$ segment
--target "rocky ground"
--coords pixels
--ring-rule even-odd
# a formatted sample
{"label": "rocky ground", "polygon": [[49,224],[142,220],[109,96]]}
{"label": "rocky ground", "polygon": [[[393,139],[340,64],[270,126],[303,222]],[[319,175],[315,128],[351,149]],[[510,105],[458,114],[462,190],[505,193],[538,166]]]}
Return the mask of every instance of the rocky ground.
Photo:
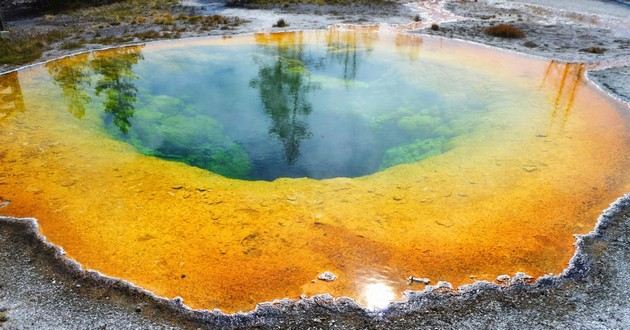
{"label": "rocky ground", "polygon": [[590,78],[610,94],[615,96],[621,100],[630,103],[630,83],[628,82],[630,75],[630,66],[620,66],[606,69],[588,72]]}
{"label": "rocky ground", "polygon": [[[588,76],[603,89],[618,99],[630,103],[630,86],[628,82],[630,61],[630,5],[614,6],[607,2],[601,2],[603,8],[599,8],[600,2],[587,0],[571,2],[570,6],[556,5],[583,10],[577,12],[559,9],[555,7],[544,7],[537,5],[541,3],[546,5],[553,4],[553,1],[535,0],[521,0],[514,3],[503,1],[451,1],[446,4],[445,8],[459,16],[458,20],[438,24],[433,28],[425,28],[414,32],[472,41],[523,53],[562,61],[590,63]],[[524,36],[520,38],[503,38],[490,35],[485,32],[487,28],[500,24],[509,24],[523,32]]]}
{"label": "rocky ground", "polygon": [[[30,221],[0,218],[0,328],[19,329],[257,328],[379,328],[398,329],[421,328],[459,329],[488,328],[507,329],[520,328],[535,329],[564,328],[587,329],[630,329],[630,266],[630,196],[626,196],[604,214],[594,232],[580,240],[572,265],[558,277],[543,278],[534,283],[524,279],[511,279],[512,285],[481,283],[458,290],[440,287],[410,296],[408,302],[393,305],[380,313],[369,313],[349,300],[326,297],[263,304],[254,312],[229,316],[214,312],[191,312],[177,301],[160,301],[140,289],[90,273],[85,273],[67,260],[53,247],[44,243]],[[21,65],[49,59],[79,51],[112,45],[170,38],[265,31],[320,28],[339,23],[384,23],[391,28],[468,40],[548,58],[590,63],[589,77],[605,90],[622,100],[630,102],[630,6],[597,5],[595,0],[569,1],[571,10],[560,10],[561,4],[550,5],[544,0],[494,1],[449,1],[444,11],[439,2],[415,2],[394,7],[293,5],[285,8],[257,9],[230,8],[217,1],[186,0],[173,5],[170,0],[154,0],[156,6],[140,11],[119,4],[26,18],[8,19],[12,32],[23,35],[42,35],[58,30],[45,43],[41,55],[24,63],[3,64],[0,71],[8,71]],[[511,24],[525,33],[523,38],[510,39],[493,37],[485,33],[485,28],[501,23]],[[270,27],[280,18],[285,18],[290,26],[282,28]]]}

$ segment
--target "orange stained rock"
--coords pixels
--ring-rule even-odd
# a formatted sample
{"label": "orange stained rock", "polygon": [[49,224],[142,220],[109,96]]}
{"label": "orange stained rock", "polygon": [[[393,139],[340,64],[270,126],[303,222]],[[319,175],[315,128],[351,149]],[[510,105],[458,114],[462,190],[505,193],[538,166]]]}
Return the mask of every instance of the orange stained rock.
{"label": "orange stained rock", "polygon": [[[460,138],[449,152],[412,164],[396,166],[366,177],[319,180],[307,179],[279,179],[271,182],[228,179],[188,165],[141,155],[133,147],[73,119],[62,99],[63,91],[52,88],[44,93],[32,89],[46,80],[47,71],[40,66],[0,77],[2,100],[0,112],[0,197],[12,202],[0,210],[1,215],[38,218],[43,234],[85,267],[127,280],[167,298],[181,296],[189,307],[232,312],[250,310],[259,302],[324,293],[355,298],[359,303],[372,308],[382,307],[408,289],[422,289],[423,285],[406,283],[409,275],[460,285],[479,280],[494,280],[497,275],[524,272],[534,276],[560,272],[574,253],[574,234],[590,232],[601,210],[630,188],[628,109],[614,103],[584,80],[581,65],[555,64],[550,70],[546,61],[453,41],[425,38],[420,42],[396,35],[366,36],[356,41],[400,55],[400,60],[419,58],[474,71],[489,71],[510,85],[526,86],[536,98],[483,113],[484,127]],[[184,41],[152,44],[142,50],[146,53],[169,47],[287,42],[291,41],[353,44],[351,35],[338,36],[339,31]],[[317,281],[318,274],[326,270],[338,275],[336,282]],[[448,89],[448,82],[437,82],[436,88]]]}

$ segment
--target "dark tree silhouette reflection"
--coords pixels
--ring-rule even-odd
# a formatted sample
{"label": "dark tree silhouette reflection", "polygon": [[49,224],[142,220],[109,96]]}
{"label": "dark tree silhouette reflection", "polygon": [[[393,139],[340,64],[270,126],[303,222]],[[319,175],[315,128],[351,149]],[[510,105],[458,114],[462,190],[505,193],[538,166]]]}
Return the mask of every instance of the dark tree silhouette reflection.
{"label": "dark tree silhouette reflection", "polygon": [[373,48],[373,44],[379,39],[378,35],[372,27],[365,27],[367,28],[348,30],[335,28],[331,28],[326,35],[327,57],[338,62],[342,68],[342,79],[347,83],[356,79],[359,69],[359,64],[364,60],[361,56],[369,55]]}
{"label": "dark tree silhouette reflection", "polygon": [[0,120],[8,117],[15,112],[24,112],[24,100],[17,72],[11,72],[0,77]]}
{"label": "dark tree silhouette reflection", "polygon": [[90,100],[90,96],[87,91],[87,88],[90,84],[90,78],[91,74],[88,54],[82,54],[60,61],[56,61],[50,62],[45,65],[49,73],[59,87],[60,87],[65,98],[68,103],[68,110],[72,115],[78,119],[82,119],[85,115],[86,107]]}
{"label": "dark tree silhouette reflection", "polygon": [[258,74],[258,78],[251,81],[250,86],[258,89],[265,113],[272,119],[272,126],[268,132],[277,137],[283,144],[287,164],[294,164],[300,156],[300,143],[312,135],[305,118],[312,112],[312,107],[307,98],[308,93],[317,88],[316,84],[311,83],[309,70],[307,64],[309,60],[305,54],[302,33],[289,34],[257,35],[256,39],[257,43],[264,45],[265,51],[273,56],[274,60],[270,62],[264,61],[259,61],[260,67]]}
{"label": "dark tree silhouette reflection", "polygon": [[96,95],[100,95],[104,94],[104,111],[110,115],[107,120],[114,124],[123,134],[128,134],[131,125],[130,119],[134,114],[134,106],[137,96],[137,89],[133,81],[139,77],[132,71],[133,66],[143,59],[140,47],[127,47],[116,49],[111,53],[96,54],[90,64],[95,73],[102,75],[96,83],[95,88]]}

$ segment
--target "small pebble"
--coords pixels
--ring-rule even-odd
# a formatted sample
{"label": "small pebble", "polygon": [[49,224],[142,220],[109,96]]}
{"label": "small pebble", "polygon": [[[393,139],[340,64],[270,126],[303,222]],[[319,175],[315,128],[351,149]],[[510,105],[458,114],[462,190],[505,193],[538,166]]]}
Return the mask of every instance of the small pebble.
{"label": "small pebble", "polygon": [[427,285],[430,283],[430,279],[426,278],[422,278],[413,276],[409,276],[407,280],[408,280],[408,284],[410,285],[414,283],[420,283],[426,285]]}
{"label": "small pebble", "polygon": [[497,276],[496,281],[500,283],[506,283],[510,281],[510,276],[504,274],[502,275]]}
{"label": "small pebble", "polygon": [[525,165],[527,166],[523,166],[522,169],[527,172],[530,173],[538,170],[538,168],[536,166],[532,165]]}
{"label": "small pebble", "polygon": [[337,277],[334,273],[327,271],[318,275],[318,279],[320,280],[329,282],[334,281],[338,278]]}

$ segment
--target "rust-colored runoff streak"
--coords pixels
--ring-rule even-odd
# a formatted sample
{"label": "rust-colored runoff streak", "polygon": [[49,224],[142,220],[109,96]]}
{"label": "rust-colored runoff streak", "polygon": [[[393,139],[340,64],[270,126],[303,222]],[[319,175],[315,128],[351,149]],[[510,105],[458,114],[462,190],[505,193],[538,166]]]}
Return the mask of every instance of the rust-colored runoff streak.
{"label": "rust-colored runoff streak", "polygon": [[[484,118],[486,125],[458,140],[453,150],[420,162],[393,167],[370,176],[352,179],[282,179],[271,182],[232,180],[184,164],[141,155],[133,147],[109,137],[98,129],[87,129],[66,111],[59,88],[49,82],[47,91],[33,89],[46,81],[46,70],[41,66],[0,77],[0,196],[4,202],[0,214],[38,219],[44,235],[84,266],[129,281],[166,297],[182,296],[188,306],[232,312],[252,309],[259,302],[324,293],[351,297],[371,308],[382,307],[408,289],[422,289],[423,285],[406,283],[409,275],[460,285],[522,271],[534,276],[562,271],[573,254],[574,234],[590,232],[602,208],[629,189],[628,115],[583,80],[583,66],[542,61],[457,42],[406,36],[381,36],[377,39],[362,35],[372,48],[397,50],[386,55],[399,60],[424,59],[473,71],[488,71],[505,80],[506,86],[521,84],[537,98],[499,106]],[[148,45],[144,53],[194,44],[223,45],[258,42],[277,43],[297,35],[283,34],[270,37],[241,37]],[[336,36],[325,31],[300,34],[305,42],[326,42],[326,37],[351,44],[358,39],[350,35]],[[333,283],[316,280],[323,270],[338,275]],[[115,52],[104,52],[98,56],[116,56]]]}

